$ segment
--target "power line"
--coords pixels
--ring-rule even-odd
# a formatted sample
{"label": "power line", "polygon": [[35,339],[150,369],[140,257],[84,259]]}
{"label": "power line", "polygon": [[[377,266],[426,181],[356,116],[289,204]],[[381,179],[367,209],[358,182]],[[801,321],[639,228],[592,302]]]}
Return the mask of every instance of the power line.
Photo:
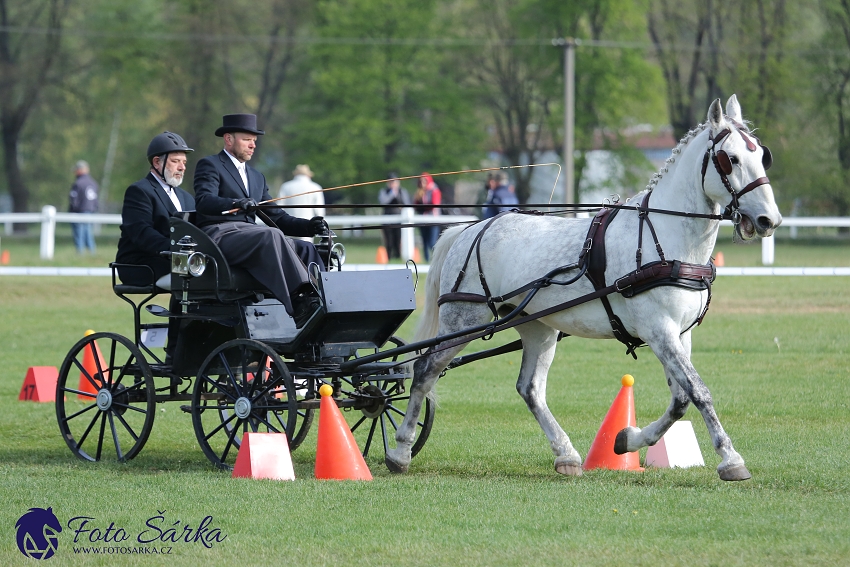
{"label": "power line", "polygon": [[[272,43],[302,45],[394,46],[407,47],[421,46],[438,47],[530,47],[563,46],[564,38],[485,38],[481,37],[461,38],[411,38],[377,37],[367,38],[351,37],[289,36],[222,34],[148,32],[138,31],[120,31],[12,26],[0,26],[0,33],[10,33],[26,35],[62,35],[82,37],[126,39],[130,38],[155,41],[221,43]],[[794,46],[787,49],[776,48],[752,48],[733,46],[697,46],[689,44],[669,43],[655,44],[649,41],[578,39],[573,40],[578,48],[627,49],[653,51],[659,49],[678,52],[699,52],[755,54],[760,53],[792,53],[802,55],[833,55],[850,56],[849,50],[813,48],[806,46]]]}

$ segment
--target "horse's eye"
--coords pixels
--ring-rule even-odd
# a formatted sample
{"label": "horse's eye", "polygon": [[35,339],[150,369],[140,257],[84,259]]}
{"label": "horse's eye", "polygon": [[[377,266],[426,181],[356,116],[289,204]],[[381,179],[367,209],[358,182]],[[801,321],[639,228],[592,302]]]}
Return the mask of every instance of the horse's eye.
{"label": "horse's eye", "polygon": [[730,161],[733,165],[737,165],[739,163],[739,159],[735,155],[729,157]]}

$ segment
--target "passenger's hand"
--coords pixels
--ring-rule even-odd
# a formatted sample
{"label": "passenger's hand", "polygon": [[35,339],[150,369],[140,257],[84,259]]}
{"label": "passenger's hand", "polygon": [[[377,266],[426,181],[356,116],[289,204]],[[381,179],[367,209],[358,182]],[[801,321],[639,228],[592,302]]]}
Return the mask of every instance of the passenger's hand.
{"label": "passenger's hand", "polygon": [[310,219],[309,224],[311,232],[315,235],[320,235],[325,233],[326,227],[323,217],[317,216]]}
{"label": "passenger's hand", "polygon": [[255,211],[259,207],[256,201],[250,198],[242,198],[244,199],[237,200],[234,204],[235,207],[239,208],[248,213]]}

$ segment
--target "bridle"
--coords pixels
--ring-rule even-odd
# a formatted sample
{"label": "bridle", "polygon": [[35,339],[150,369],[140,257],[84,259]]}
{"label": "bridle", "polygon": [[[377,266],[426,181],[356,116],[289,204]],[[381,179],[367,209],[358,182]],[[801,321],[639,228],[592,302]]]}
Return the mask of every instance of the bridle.
{"label": "bridle", "polygon": [[[709,137],[710,145],[703,158],[702,171],[702,185],[704,190],[705,177],[710,157],[724,186],[732,198],[721,215],[723,219],[730,220],[736,225],[740,223],[741,217],[739,210],[739,199],[745,194],[762,185],[771,183],[767,176],[757,178],[739,191],[735,191],[730,184],[728,177],[733,171],[733,165],[729,156],[724,150],[716,148],[731,134],[731,129],[727,127],[719,132],[713,137]],[[734,123],[735,129],[745,142],[749,152],[755,152],[757,147],[750,137],[754,138],[763,151],[762,162],[765,171],[771,167],[773,161],[771,152],[767,146],[762,145],[757,137],[745,133],[741,125]]]}

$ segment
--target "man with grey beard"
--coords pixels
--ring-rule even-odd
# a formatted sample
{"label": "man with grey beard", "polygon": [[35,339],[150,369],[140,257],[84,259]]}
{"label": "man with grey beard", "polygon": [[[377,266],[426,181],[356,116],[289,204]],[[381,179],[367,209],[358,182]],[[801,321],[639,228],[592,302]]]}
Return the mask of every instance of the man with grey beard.
{"label": "man with grey beard", "polygon": [[[149,286],[155,282],[161,289],[170,289],[170,259],[160,253],[170,250],[170,233],[169,218],[181,212],[195,209],[194,197],[179,187],[184,178],[188,153],[193,151],[178,134],[165,132],[154,137],[148,147],[147,156],[151,167],[146,177],[132,184],[126,190],[123,203],[121,233],[115,263],[133,265],[118,267],[119,276],[124,285]],[[169,324],[167,353],[172,345],[176,344],[177,323],[172,318]],[[170,311],[178,310],[179,306],[173,296]]]}

